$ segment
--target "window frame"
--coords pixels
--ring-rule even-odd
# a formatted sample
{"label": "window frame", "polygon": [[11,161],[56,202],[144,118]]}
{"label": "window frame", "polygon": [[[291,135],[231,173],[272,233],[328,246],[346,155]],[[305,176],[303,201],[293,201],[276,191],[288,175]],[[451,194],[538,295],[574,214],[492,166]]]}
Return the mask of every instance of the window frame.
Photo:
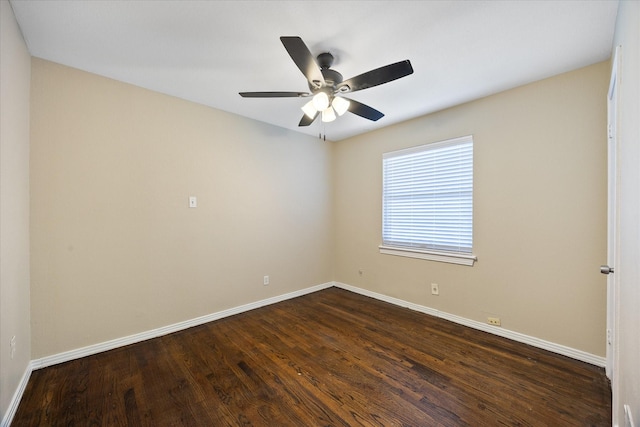
{"label": "window frame", "polygon": [[[383,153],[382,164],[382,200],[381,237],[382,244],[379,245],[379,250],[381,254],[401,256],[456,264],[469,266],[473,266],[477,259],[476,255],[473,254],[473,192],[474,188],[473,177],[473,152],[474,142],[472,134],[466,136],[439,141],[399,150]],[[472,177],[471,192],[471,246],[469,251],[464,251],[433,249],[411,245],[394,245],[384,241],[385,227],[385,161],[389,158],[395,158],[423,152],[441,149],[445,147],[460,144],[466,144],[471,142],[471,173]]]}

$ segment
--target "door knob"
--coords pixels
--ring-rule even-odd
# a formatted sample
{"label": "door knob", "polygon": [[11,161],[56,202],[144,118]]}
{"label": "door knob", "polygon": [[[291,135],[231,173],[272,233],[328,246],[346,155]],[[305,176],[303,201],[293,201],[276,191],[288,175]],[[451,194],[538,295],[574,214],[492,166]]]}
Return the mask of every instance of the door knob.
{"label": "door knob", "polygon": [[600,272],[606,275],[615,273],[614,272],[614,268],[610,267],[607,265],[602,265],[600,268]]}

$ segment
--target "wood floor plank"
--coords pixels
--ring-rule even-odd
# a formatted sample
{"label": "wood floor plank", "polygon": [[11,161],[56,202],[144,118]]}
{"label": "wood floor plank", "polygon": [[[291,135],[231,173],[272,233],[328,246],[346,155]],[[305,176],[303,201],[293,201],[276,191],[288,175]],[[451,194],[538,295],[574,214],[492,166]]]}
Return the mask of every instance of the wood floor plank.
{"label": "wood floor plank", "polygon": [[336,288],[329,289],[247,312],[155,339],[35,371],[30,378],[12,426],[427,426],[611,426],[611,391],[603,369],[559,355]]}

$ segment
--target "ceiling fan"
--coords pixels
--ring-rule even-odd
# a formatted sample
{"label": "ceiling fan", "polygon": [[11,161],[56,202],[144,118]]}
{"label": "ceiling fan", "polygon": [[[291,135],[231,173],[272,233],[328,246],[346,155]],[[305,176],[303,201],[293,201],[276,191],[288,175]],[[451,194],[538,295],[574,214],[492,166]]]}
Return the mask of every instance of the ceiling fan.
{"label": "ceiling fan", "polygon": [[254,98],[312,97],[302,108],[304,114],[298,126],[310,126],[320,114],[323,122],[330,122],[336,119],[336,114],[341,115],[348,111],[369,120],[376,121],[385,116],[380,111],[354,100],[345,98],[343,94],[365,89],[379,85],[404,77],[414,72],[409,59],[375,69],[346,80],[340,73],[330,68],[335,58],[329,53],[321,53],[315,58],[300,37],[292,36],[282,36],[280,40],[295,63],[307,79],[310,92],[240,92],[241,97]]}

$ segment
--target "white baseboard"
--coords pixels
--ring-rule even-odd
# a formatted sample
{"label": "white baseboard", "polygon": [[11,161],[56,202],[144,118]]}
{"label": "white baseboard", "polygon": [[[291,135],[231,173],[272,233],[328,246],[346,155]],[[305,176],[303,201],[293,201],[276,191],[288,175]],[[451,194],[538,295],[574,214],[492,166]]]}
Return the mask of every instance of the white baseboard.
{"label": "white baseboard", "polygon": [[17,411],[20,401],[28,383],[30,377],[33,370],[32,363],[29,363],[23,375],[13,396],[7,411],[4,416],[0,422],[0,427],[9,427]]}
{"label": "white baseboard", "polygon": [[546,350],[600,367],[605,367],[606,361],[605,357],[598,356],[579,350],[513,331],[458,316],[427,307],[402,300],[342,283],[338,282],[334,282],[334,286],[340,288],[399,306],[404,307],[427,314],[444,319],[469,327],[533,346],[539,348]]}
{"label": "white baseboard", "polygon": [[334,286],[333,281],[318,285],[236,307],[196,318],[148,331],[73,350],[33,360],[29,364],[13,397],[9,407],[1,422],[0,427],[8,427],[12,422],[32,372],[35,370],[99,353],[176,332],[223,318],[301,296]]}
{"label": "white baseboard", "polygon": [[31,374],[35,370],[99,353],[176,332],[223,318],[322,290],[333,286],[409,309],[445,319],[466,326],[524,343],[601,367],[605,367],[605,358],[512,331],[468,319],[431,308],[360,288],[338,282],[326,283],[270,298],[247,304],[196,318],[148,331],[69,351],[33,360],[29,364],[13,397],[7,412],[1,422],[0,427],[8,427],[13,419]]}
{"label": "white baseboard", "polygon": [[31,363],[34,370],[88,356],[132,344],[176,332],[223,318],[255,309],[325,289],[333,286],[333,282],[326,283],[270,298],[247,304],[174,324],[148,331],[112,340],[53,355],[34,360]]}
{"label": "white baseboard", "polygon": [[579,350],[499,327],[472,320],[424,306],[342,283],[338,282],[329,282],[308,288],[247,304],[163,327],[97,344],[33,360],[30,366],[34,370],[80,358],[128,345],[165,335],[258,308],[314,292],[334,286],[396,305],[444,319],[479,330],[527,344],[601,367],[607,365],[604,357],[598,356]]}

